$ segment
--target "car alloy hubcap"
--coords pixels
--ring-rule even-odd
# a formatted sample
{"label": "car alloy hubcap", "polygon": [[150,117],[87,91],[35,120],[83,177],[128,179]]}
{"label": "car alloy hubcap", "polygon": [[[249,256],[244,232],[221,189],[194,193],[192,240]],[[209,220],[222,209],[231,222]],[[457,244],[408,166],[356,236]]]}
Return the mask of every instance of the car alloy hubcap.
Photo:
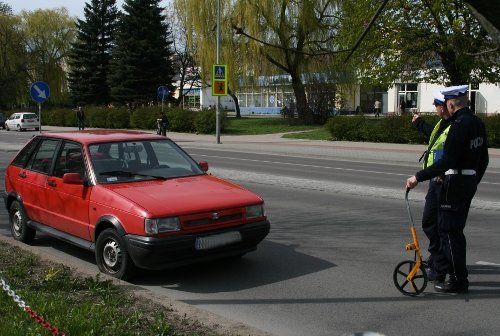
{"label": "car alloy hubcap", "polygon": [[121,253],[120,248],[116,241],[112,240],[108,242],[107,242],[103,250],[103,257],[105,264],[109,267],[113,269],[115,269],[119,263],[121,257]]}
{"label": "car alloy hubcap", "polygon": [[16,212],[13,217],[13,225],[14,233],[18,236],[20,236],[22,232],[22,218],[20,213],[18,212]]}

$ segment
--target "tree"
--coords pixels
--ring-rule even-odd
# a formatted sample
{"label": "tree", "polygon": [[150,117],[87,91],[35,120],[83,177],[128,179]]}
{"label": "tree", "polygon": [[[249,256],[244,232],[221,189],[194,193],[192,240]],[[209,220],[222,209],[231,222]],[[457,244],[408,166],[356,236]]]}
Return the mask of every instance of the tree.
{"label": "tree", "polygon": [[171,24],[173,41],[173,50],[174,54],[173,61],[173,66],[177,73],[178,79],[179,93],[177,101],[177,105],[182,104],[184,100],[184,96],[189,93],[192,89],[201,87],[201,77],[198,66],[195,61],[196,47],[196,43],[188,43],[189,39],[188,24],[186,21],[186,17],[182,15],[182,11],[174,4],[168,12],[168,19]]}
{"label": "tree", "polygon": [[0,108],[6,108],[18,102],[21,94],[25,92],[25,87],[27,82],[26,73],[26,65],[27,61],[23,46],[23,36],[20,25],[20,19],[13,15],[11,8],[0,1],[0,94]]}
{"label": "tree", "polygon": [[[194,60],[199,71],[203,87],[211,87],[212,65],[217,63],[216,57],[217,43],[217,0],[208,0],[201,2],[189,0],[174,0],[174,6],[180,22],[184,25],[187,39],[187,44],[193,53]],[[219,63],[227,65],[228,71],[228,92],[234,100],[236,108],[236,116],[239,117],[240,113],[238,101],[235,91],[239,89],[239,79],[245,72],[245,67],[239,62],[241,59],[241,50],[235,42],[235,38],[230,23],[230,19],[234,5],[234,0],[220,0],[220,5],[221,19],[220,40],[221,44],[219,52]]]}
{"label": "tree", "polygon": [[85,4],[84,13],[85,20],[77,19],[77,37],[72,46],[69,62],[70,67],[69,78],[72,99],[75,103],[80,102],[88,104],[101,105],[106,105],[110,103],[110,90],[108,80],[110,69],[110,61],[112,57],[112,51],[115,40],[115,34],[118,12],[115,0],[91,0],[91,2]]}
{"label": "tree", "polygon": [[121,103],[148,103],[157,99],[157,88],[161,85],[167,86],[172,90],[172,79],[174,75],[171,58],[172,54],[169,28],[162,13],[163,9],[159,7],[160,0],[125,0],[123,7],[124,13],[119,19],[116,45],[113,51],[113,58],[111,63],[112,71],[110,77],[111,95],[114,101]]}
{"label": "tree", "polygon": [[63,7],[53,10],[38,10],[31,12],[22,11],[20,24],[24,37],[24,47],[27,53],[27,75],[30,82],[34,82],[38,80],[42,80],[48,83],[51,89],[50,103],[55,104],[61,104],[68,103],[69,97],[69,93],[66,76],[67,58],[71,44],[74,40],[75,36],[75,22],[73,18],[69,16],[67,9]]}
{"label": "tree", "polygon": [[232,19],[234,25],[240,33],[244,32],[255,39],[242,38],[241,42],[248,46],[248,53],[244,53],[245,57],[244,63],[249,65],[249,71],[255,74],[266,74],[287,73],[291,78],[291,84],[295,95],[297,111],[300,119],[306,123],[314,122],[313,113],[308,104],[305,88],[308,75],[315,77],[317,72],[324,74],[331,72],[329,65],[335,57],[331,50],[336,47],[335,41],[337,33],[339,2],[332,0],[281,0],[277,1],[255,0],[250,3],[244,0],[238,0]]}
{"label": "tree", "polygon": [[[495,44],[471,13],[462,0],[402,0],[398,2],[391,2],[361,44],[360,48],[356,51],[350,61],[357,70],[361,83],[372,84],[388,84],[397,81],[416,81],[452,84],[460,84],[474,82],[498,82],[500,78],[498,70],[499,51],[484,53],[495,48]],[[343,46],[350,45],[363,29],[376,9],[373,1],[361,0],[359,1],[345,2],[343,8],[341,33]]]}

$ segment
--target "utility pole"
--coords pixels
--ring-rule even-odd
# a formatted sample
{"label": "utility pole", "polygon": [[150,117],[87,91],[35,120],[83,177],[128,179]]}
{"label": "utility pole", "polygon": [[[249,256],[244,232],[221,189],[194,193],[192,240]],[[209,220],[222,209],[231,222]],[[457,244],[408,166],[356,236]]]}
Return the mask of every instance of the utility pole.
{"label": "utility pole", "polygon": [[[217,0],[217,21],[216,44],[217,42],[216,51],[216,64],[219,64],[220,50],[220,0]],[[216,143],[220,145],[220,113],[219,109],[220,103],[220,96],[216,96]],[[211,84],[214,85],[214,83]]]}

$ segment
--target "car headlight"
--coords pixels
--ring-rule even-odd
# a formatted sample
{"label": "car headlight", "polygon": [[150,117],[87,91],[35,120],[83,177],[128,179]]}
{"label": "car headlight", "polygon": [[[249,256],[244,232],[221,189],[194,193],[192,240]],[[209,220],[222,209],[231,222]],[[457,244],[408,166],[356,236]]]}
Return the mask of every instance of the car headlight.
{"label": "car headlight", "polygon": [[260,204],[258,205],[247,206],[246,209],[246,215],[247,219],[259,217],[263,217],[265,215],[264,212],[264,205],[262,204]]}
{"label": "car headlight", "polygon": [[156,234],[164,232],[179,231],[180,227],[179,218],[177,217],[170,217],[166,218],[145,219],[145,232],[149,234]]}

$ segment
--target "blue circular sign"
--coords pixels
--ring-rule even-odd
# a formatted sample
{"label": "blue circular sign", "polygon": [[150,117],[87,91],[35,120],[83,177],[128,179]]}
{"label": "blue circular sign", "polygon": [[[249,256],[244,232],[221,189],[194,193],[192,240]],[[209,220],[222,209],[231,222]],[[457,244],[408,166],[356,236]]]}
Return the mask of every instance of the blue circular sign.
{"label": "blue circular sign", "polygon": [[30,88],[30,95],[33,100],[38,103],[42,103],[46,100],[47,100],[50,95],[50,91],[49,87],[47,83],[40,81],[36,81],[38,82],[33,83]]}
{"label": "blue circular sign", "polygon": [[170,93],[168,88],[164,86],[159,86],[157,92],[159,98],[163,100],[167,97],[168,97],[169,93]]}

